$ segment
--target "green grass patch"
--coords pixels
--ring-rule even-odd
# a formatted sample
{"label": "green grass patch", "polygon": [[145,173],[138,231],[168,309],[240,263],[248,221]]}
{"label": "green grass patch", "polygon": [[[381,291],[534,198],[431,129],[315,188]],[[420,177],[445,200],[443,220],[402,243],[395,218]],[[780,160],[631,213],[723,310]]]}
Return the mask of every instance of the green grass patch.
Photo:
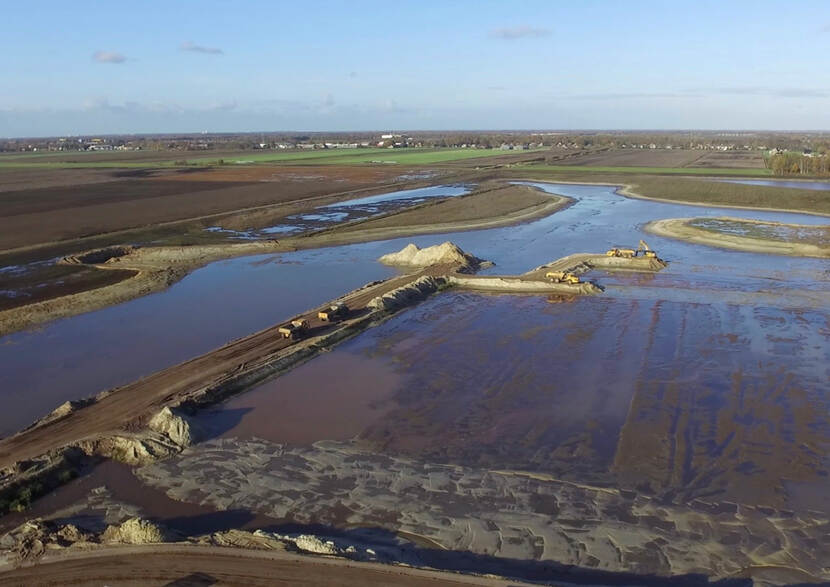
{"label": "green grass patch", "polygon": [[372,164],[424,165],[497,156],[521,155],[546,150],[506,151],[498,149],[454,149],[412,148],[402,149],[369,148],[296,151],[259,151],[247,153],[217,154],[213,156],[198,155],[189,157],[186,153],[177,154],[175,158],[163,160],[131,160],[127,159],[98,161],[57,161],[54,153],[41,156],[27,155],[25,159],[17,156],[0,156],[0,169],[16,169],[35,168],[50,169],[73,168],[151,168],[174,167],[280,163],[303,165],[339,165]]}
{"label": "green grass patch", "polygon": [[423,165],[499,156],[519,155],[547,150],[542,149],[519,151],[505,151],[498,149],[428,149],[420,150],[407,149],[405,150],[386,150],[381,154],[359,153],[354,156],[331,162],[339,164],[377,163],[407,165]]}

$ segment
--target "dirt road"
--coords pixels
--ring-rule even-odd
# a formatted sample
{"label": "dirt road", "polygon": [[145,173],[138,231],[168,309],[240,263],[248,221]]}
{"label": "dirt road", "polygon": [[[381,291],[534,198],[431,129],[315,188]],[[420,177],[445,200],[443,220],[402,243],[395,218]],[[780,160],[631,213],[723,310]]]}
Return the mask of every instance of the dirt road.
{"label": "dirt road", "polygon": [[521,583],[502,579],[479,577],[371,563],[359,563],[342,559],[304,556],[283,552],[182,545],[115,547],[87,552],[67,553],[56,560],[0,573],[0,586],[94,585],[127,586],[169,585],[201,587],[226,585],[269,586],[275,585],[308,586],[361,587],[365,585],[381,585],[393,587],[424,587],[477,585],[493,587],[505,587]]}

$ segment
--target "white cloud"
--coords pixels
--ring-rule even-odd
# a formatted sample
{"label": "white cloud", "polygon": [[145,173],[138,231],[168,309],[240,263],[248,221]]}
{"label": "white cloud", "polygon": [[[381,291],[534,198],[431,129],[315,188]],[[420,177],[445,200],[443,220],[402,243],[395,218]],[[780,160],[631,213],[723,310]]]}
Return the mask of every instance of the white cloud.
{"label": "white cloud", "polygon": [[537,38],[549,36],[552,32],[548,29],[535,27],[526,26],[504,27],[495,29],[490,31],[490,37],[505,40],[514,40],[526,38]]}
{"label": "white cloud", "polygon": [[102,63],[119,64],[125,62],[127,58],[123,54],[112,51],[105,51],[99,50],[93,53],[92,58],[95,62]]}
{"label": "white cloud", "polygon": [[181,44],[180,50],[185,51],[207,54],[222,54],[224,53],[222,49],[213,47],[209,47],[195,44],[191,41],[188,41]]}

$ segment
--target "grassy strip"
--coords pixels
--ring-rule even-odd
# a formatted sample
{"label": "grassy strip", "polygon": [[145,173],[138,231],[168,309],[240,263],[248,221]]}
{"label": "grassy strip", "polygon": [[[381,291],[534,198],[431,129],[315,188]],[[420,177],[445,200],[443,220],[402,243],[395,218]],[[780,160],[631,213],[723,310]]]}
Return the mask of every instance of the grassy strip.
{"label": "grassy strip", "polygon": [[521,155],[547,149],[539,149],[520,151],[505,151],[498,149],[485,150],[475,149],[408,150],[384,150],[383,156],[367,154],[361,154],[324,163],[349,164],[370,163],[377,162],[389,164],[416,165],[432,164],[455,161],[500,156]]}
{"label": "grassy strip", "polygon": [[749,168],[686,168],[664,167],[632,167],[592,166],[560,165],[532,165],[533,169],[543,172],[547,171],[558,172],[572,172],[626,173],[643,174],[677,175],[737,176],[771,176],[771,171],[767,169]]}
{"label": "grassy strip", "polygon": [[483,150],[475,149],[401,149],[395,150],[379,148],[354,150],[328,150],[280,152],[260,152],[220,157],[222,156],[188,158],[184,155],[176,159],[152,161],[111,160],[105,161],[63,161],[51,159],[42,161],[32,160],[19,161],[9,157],[0,157],[0,169],[15,169],[36,168],[49,169],[72,168],[146,168],[227,165],[266,163],[281,163],[319,165],[343,165],[373,163],[413,165],[422,165],[498,156],[520,155],[545,150],[505,151],[498,149]]}

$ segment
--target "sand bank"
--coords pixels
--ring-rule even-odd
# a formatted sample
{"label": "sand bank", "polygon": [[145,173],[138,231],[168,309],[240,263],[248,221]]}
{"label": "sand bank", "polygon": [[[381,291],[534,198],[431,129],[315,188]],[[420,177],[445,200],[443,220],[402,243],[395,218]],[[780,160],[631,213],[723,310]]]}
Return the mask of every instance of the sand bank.
{"label": "sand bank", "polygon": [[830,227],[819,227],[803,225],[797,225],[723,217],[716,220],[732,223],[738,226],[753,227],[773,227],[822,231],[826,234],[824,244],[819,239],[815,243],[780,240],[773,238],[761,238],[745,236],[701,228],[691,225],[692,222],[712,219],[688,218],[665,219],[650,222],[643,228],[652,234],[698,244],[713,246],[735,250],[759,253],[795,256],[826,258],[830,257],[830,243],[827,239],[830,234]]}

